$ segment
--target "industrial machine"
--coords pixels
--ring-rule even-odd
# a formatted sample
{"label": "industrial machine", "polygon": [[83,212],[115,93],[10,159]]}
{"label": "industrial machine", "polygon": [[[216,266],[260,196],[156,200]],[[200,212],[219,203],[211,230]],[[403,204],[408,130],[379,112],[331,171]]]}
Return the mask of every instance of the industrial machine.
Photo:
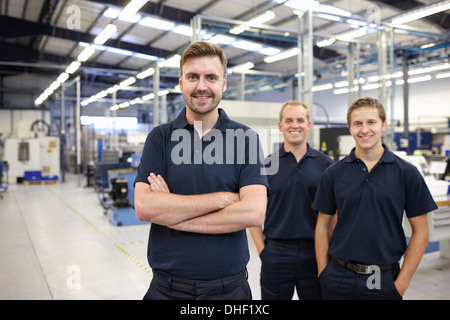
{"label": "industrial machine", "polygon": [[2,162],[0,159],[0,198],[1,200],[3,197],[3,195],[1,193],[6,192],[8,189],[8,181],[7,177],[8,173],[8,165],[6,162]]}
{"label": "industrial machine", "polygon": [[38,131],[37,124],[46,124],[41,120],[36,120],[31,125],[26,122],[21,123],[22,132],[15,137],[10,137],[5,140],[4,153],[4,160],[9,163],[9,182],[23,182],[30,178],[30,182],[41,181],[57,181],[60,174],[60,141],[59,137],[52,136],[48,136],[48,130],[42,131]]}
{"label": "industrial machine", "polygon": [[136,174],[136,168],[127,168],[125,169],[109,170],[108,173],[109,179],[111,186],[111,190],[109,193],[111,201],[107,207],[107,213],[109,222],[114,225],[118,226],[142,224],[146,223],[139,220],[134,209],[134,187],[133,185]]}

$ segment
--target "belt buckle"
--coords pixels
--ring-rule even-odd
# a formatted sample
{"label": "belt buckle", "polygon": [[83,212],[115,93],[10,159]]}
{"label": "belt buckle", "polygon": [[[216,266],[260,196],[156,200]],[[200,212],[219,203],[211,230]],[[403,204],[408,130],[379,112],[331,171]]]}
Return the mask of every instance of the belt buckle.
{"label": "belt buckle", "polygon": [[366,274],[371,274],[371,270],[370,265],[366,265],[356,264],[356,268],[355,272],[359,274],[363,274],[368,275]]}

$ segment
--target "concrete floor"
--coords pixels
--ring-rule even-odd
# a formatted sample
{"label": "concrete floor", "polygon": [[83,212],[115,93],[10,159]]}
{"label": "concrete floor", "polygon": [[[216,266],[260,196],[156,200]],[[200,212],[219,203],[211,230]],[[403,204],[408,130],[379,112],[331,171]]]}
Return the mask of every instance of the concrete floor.
{"label": "concrete floor", "polygon": [[[141,299],[145,293],[152,277],[146,258],[146,253],[149,224],[116,227],[110,223],[100,203],[98,195],[94,189],[82,187],[87,181],[68,174],[64,183],[45,185],[11,185],[0,201],[0,285],[0,299],[77,300]],[[439,251],[426,254],[404,298],[409,299],[450,299],[450,260],[439,258]],[[248,267],[250,283],[254,299],[260,299],[259,279],[260,261],[250,237],[251,258]]]}

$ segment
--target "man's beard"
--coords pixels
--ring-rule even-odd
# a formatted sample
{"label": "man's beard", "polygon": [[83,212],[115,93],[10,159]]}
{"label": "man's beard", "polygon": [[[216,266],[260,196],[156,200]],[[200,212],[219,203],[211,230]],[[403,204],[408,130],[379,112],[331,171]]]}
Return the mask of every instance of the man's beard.
{"label": "man's beard", "polygon": [[[185,101],[188,108],[195,113],[200,114],[206,114],[210,112],[216,108],[220,102],[221,97],[217,97],[211,93],[209,92],[196,92],[188,96],[184,95],[183,96],[183,97]],[[203,96],[201,95],[206,95],[212,98],[212,102],[206,102],[202,103],[202,102],[196,104],[191,97],[196,96]],[[205,107],[207,103],[210,106]]]}

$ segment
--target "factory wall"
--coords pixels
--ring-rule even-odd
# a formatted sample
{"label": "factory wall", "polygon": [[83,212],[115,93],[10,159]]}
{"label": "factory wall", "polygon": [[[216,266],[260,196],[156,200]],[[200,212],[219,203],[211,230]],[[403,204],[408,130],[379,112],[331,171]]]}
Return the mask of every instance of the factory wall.
{"label": "factory wall", "polygon": [[[448,121],[446,118],[450,118],[450,78],[449,78],[409,84],[409,120],[412,126],[418,125],[427,127],[434,125],[448,127]],[[333,90],[327,90],[314,93],[313,100],[315,104],[319,104],[325,108],[332,123],[346,123],[346,112],[349,104],[347,94],[334,95]],[[246,96],[247,101],[279,102],[280,108],[283,102],[294,98],[297,99],[297,93],[293,91],[291,87],[287,87],[283,91],[279,91],[275,93],[271,91]],[[404,116],[403,107],[403,87],[400,85],[395,85],[394,119],[403,123]],[[325,114],[321,107],[316,106],[316,118],[322,122],[326,119]],[[378,92],[375,88],[374,90],[361,90],[361,96],[365,96],[378,97]],[[388,114],[388,119],[390,116],[390,111],[389,106],[385,106]]]}
{"label": "factory wall", "polygon": [[[450,115],[450,78],[409,84],[409,118],[412,129],[418,126],[427,128],[432,127],[444,128],[448,127],[448,119]],[[313,101],[316,105],[316,120],[322,123],[326,120],[325,114],[322,108],[326,109],[331,123],[345,123],[346,111],[348,107],[348,99],[346,94],[335,95],[331,89],[314,93]],[[30,110],[22,110],[0,109],[0,134],[17,136],[21,119],[31,123],[38,118],[50,123],[50,111]],[[297,98],[296,90],[291,87],[287,87],[281,91],[269,91],[245,96],[247,102],[261,102],[274,103],[272,113],[286,101]],[[401,85],[395,85],[394,119],[403,123],[403,90]],[[108,111],[102,106],[83,108],[82,115],[108,115]],[[134,117],[138,116],[137,107],[130,107],[125,110],[117,112],[117,116],[129,116]],[[378,97],[377,90],[360,91],[362,96]],[[31,85],[28,81],[32,82],[37,79],[32,79],[27,81],[17,78],[13,81],[22,81],[23,88]],[[74,117],[73,113],[67,112],[66,117]],[[390,109],[387,107],[388,117],[390,119]],[[59,104],[55,109],[59,113]],[[26,95],[23,101],[28,100]]]}

